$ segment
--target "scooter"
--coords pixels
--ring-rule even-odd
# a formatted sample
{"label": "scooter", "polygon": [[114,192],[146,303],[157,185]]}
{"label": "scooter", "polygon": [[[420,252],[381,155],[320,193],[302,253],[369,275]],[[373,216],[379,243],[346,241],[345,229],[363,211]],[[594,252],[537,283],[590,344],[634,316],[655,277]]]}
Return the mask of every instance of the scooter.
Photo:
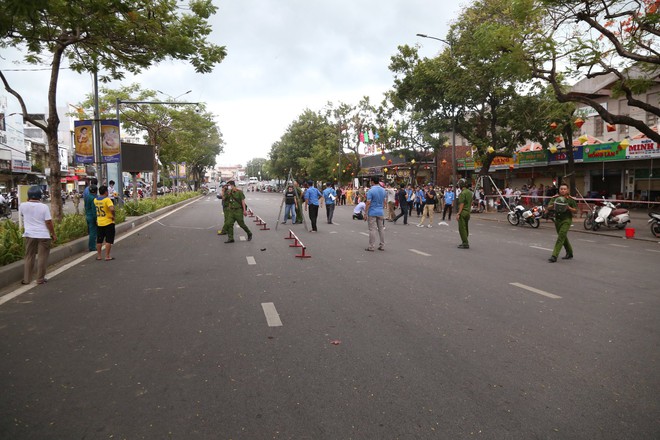
{"label": "scooter", "polygon": [[610,228],[624,229],[630,221],[629,211],[623,208],[619,208],[611,202],[604,199],[601,201],[597,201],[592,211],[587,214],[587,217],[584,221],[584,225],[585,229],[595,231],[604,226]]}
{"label": "scooter", "polygon": [[0,203],[0,217],[4,217],[8,219],[10,219],[12,215],[11,207],[9,202],[4,202],[6,203]]}
{"label": "scooter", "polygon": [[653,235],[657,238],[660,238],[660,213],[655,212],[651,212],[648,214],[650,218],[651,219],[647,222],[651,224],[651,231]]}
{"label": "scooter", "polygon": [[507,218],[510,224],[523,226],[524,224],[528,224],[534,228],[538,228],[540,225],[540,219],[543,215],[544,208],[541,206],[534,207],[530,209],[526,209],[523,205],[517,205],[508,213]]}

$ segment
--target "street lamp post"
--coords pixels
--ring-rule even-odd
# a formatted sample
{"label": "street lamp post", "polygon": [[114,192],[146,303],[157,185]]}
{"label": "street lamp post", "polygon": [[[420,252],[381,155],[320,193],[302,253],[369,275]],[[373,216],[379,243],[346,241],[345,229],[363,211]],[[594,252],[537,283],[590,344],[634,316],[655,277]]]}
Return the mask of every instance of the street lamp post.
{"label": "street lamp post", "polygon": [[[116,115],[119,126],[121,126],[120,121],[120,108],[121,104],[155,105],[192,105],[199,106],[200,102],[177,102],[175,98],[170,101],[150,101],[128,100],[122,100],[118,97],[116,100]],[[154,155],[154,163],[152,187],[152,192],[154,198],[157,193],[158,158]],[[122,189],[123,183],[121,166],[121,162],[119,162],[119,177],[118,192],[120,199],[122,196]],[[191,92],[190,90],[179,96],[179,97],[187,94]],[[137,194],[137,188],[134,188],[134,194]],[[121,144],[121,135],[120,137],[120,146]],[[178,174],[178,165],[176,171]]]}
{"label": "street lamp post", "polygon": [[[452,151],[451,181],[450,183],[456,184],[456,169],[457,171],[456,161],[456,109],[452,108]],[[425,34],[418,33],[417,36],[424,38],[433,39],[445,43],[449,47],[450,53],[453,59],[453,51],[452,46],[450,42],[444,39],[427,35]]]}

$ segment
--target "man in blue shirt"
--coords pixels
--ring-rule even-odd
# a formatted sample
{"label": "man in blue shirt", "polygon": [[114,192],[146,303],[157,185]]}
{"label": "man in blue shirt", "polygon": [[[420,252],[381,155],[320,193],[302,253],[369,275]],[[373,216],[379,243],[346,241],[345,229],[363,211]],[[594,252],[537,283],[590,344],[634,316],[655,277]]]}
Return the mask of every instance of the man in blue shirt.
{"label": "man in blue shirt", "polygon": [[337,197],[336,191],[332,186],[331,182],[326,183],[326,188],[323,192],[324,201],[326,208],[327,220],[328,224],[333,224],[333,217],[335,205],[335,201]]}
{"label": "man in blue shirt", "polygon": [[309,188],[305,191],[304,195],[304,199],[305,211],[307,211],[309,206],[309,215],[312,227],[312,232],[318,232],[317,227],[317,221],[319,206],[319,200],[322,195],[320,191],[315,187],[313,181],[308,181]]}
{"label": "man in blue shirt", "polygon": [[448,219],[450,222],[452,213],[453,203],[455,199],[455,195],[452,184],[444,191],[444,202],[445,202],[443,211],[443,215],[442,219],[444,222],[447,212],[448,214]]}
{"label": "man in blue shirt", "polygon": [[384,234],[384,212],[387,205],[387,195],[386,190],[379,185],[379,179],[377,176],[371,177],[371,186],[367,194],[366,211],[365,220],[368,221],[369,235],[369,247],[364,250],[371,252],[374,251],[377,229],[379,236],[379,243],[378,250],[383,251],[385,243]]}

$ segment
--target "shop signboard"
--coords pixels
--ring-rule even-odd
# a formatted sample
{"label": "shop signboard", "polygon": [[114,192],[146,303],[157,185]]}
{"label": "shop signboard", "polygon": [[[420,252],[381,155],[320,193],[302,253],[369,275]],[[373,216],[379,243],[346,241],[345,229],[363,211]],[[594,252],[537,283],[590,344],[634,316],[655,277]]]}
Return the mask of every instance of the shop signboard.
{"label": "shop signboard", "polygon": [[626,159],[643,159],[656,158],[660,157],[660,145],[650,139],[644,139],[632,141],[626,149],[626,153],[625,155]]}
{"label": "shop signboard", "polygon": [[584,162],[598,162],[609,161],[626,160],[626,150],[619,148],[619,142],[611,142],[608,143],[584,146],[584,156],[583,158]]}
{"label": "shop signboard", "polygon": [[523,152],[517,153],[518,163],[520,167],[526,167],[543,166],[547,165],[548,161],[548,155],[546,150],[537,151]]}
{"label": "shop signboard", "polygon": [[[516,163],[513,157],[508,157],[496,156],[492,161],[489,170],[491,171],[495,170],[508,169],[514,166]],[[475,168],[481,169],[482,165],[481,161],[475,161]]]}
{"label": "shop signboard", "polygon": [[15,173],[27,173],[31,171],[31,162],[29,161],[13,159],[12,162],[12,171]]}
{"label": "shop signboard", "polygon": [[471,170],[475,169],[475,163],[474,159],[470,157],[471,158],[462,158],[456,159],[457,169],[466,170]]}
{"label": "shop signboard", "polygon": [[[548,162],[550,165],[557,164],[564,164],[568,162],[568,156],[564,149],[563,150],[548,154]],[[583,162],[584,152],[584,146],[579,146],[577,147],[573,147],[573,152],[574,162]]]}

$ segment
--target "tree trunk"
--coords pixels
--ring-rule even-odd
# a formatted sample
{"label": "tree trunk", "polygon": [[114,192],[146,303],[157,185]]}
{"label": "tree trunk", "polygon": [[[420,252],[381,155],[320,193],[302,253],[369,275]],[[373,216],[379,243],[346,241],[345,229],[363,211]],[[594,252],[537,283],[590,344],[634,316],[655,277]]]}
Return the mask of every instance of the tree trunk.
{"label": "tree trunk", "polygon": [[48,95],[48,116],[46,130],[49,151],[48,152],[50,171],[48,178],[51,198],[51,215],[54,220],[58,222],[62,220],[63,216],[61,192],[61,181],[62,173],[60,169],[58,137],[59,118],[57,112],[57,102],[56,104],[58,78],[62,55],[64,50],[64,46],[57,46],[54,52],[52,61]]}

